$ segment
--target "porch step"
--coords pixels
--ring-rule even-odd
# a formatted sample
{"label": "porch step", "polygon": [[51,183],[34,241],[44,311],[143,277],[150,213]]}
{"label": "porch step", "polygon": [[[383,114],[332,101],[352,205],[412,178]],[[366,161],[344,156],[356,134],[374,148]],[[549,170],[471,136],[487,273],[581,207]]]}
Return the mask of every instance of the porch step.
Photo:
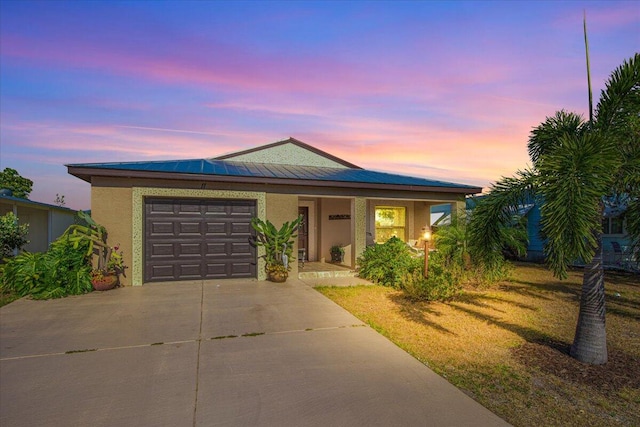
{"label": "porch step", "polygon": [[344,277],[356,277],[356,272],[352,270],[341,270],[339,271],[321,271],[303,272],[299,272],[298,275],[299,279],[327,278]]}

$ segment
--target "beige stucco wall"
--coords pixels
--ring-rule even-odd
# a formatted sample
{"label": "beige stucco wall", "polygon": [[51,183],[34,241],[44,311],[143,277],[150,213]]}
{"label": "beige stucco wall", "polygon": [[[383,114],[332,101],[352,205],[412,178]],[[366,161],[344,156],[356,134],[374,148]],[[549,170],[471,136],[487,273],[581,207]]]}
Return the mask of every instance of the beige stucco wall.
{"label": "beige stucco wall", "polygon": [[358,258],[366,248],[366,220],[367,206],[365,198],[355,197],[351,202],[352,229],[351,232],[352,249],[350,254],[351,266],[356,266]]}
{"label": "beige stucco wall", "polygon": [[413,234],[411,239],[418,240],[421,238],[423,233],[422,230],[426,226],[431,224],[431,218],[430,209],[433,203],[418,201],[414,201],[414,211]]}
{"label": "beige stucco wall", "polygon": [[[273,223],[275,227],[279,229],[284,223],[294,221],[298,216],[298,196],[285,194],[266,194],[266,218]],[[298,272],[298,262],[291,262],[291,270],[288,276],[297,278]],[[297,260],[297,239],[294,239],[294,248],[293,255]]]}
{"label": "beige stucco wall", "polygon": [[91,216],[94,221],[105,227],[108,233],[107,242],[112,247],[118,245],[123,253],[123,258],[125,265],[129,267],[125,273],[127,277],[121,277],[121,284],[129,287],[132,283],[132,276],[133,257],[134,253],[132,243],[132,189],[127,187],[97,186],[93,185],[91,191]]}

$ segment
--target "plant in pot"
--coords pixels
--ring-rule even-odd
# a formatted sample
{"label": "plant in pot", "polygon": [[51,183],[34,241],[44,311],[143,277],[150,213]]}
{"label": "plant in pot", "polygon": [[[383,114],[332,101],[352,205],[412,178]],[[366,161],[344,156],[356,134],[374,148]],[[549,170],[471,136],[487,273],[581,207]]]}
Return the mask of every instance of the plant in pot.
{"label": "plant in pot", "polygon": [[341,263],[343,263],[344,259],[345,250],[343,249],[345,248],[340,245],[335,245],[330,248],[331,258],[332,262]]}
{"label": "plant in pot", "polygon": [[126,266],[123,261],[123,252],[119,251],[119,246],[112,247],[107,244],[107,233],[106,228],[96,223],[88,214],[81,212],[77,213],[84,224],[76,224],[72,225],[65,231],[65,235],[68,235],[69,241],[73,243],[74,247],[78,247],[81,242],[88,242],[87,256],[96,256],[97,260],[91,272],[91,278],[92,284],[95,290],[106,290],[111,289],[119,285],[119,278],[121,274],[126,277],[125,272]]}
{"label": "plant in pot", "polygon": [[295,220],[290,222],[285,222],[279,230],[269,221],[263,221],[255,216],[252,220],[251,224],[256,233],[254,244],[265,248],[265,254],[261,256],[265,259],[265,269],[268,279],[275,282],[285,282],[291,267],[289,262],[295,259],[292,257],[295,234],[303,218],[302,215]]}

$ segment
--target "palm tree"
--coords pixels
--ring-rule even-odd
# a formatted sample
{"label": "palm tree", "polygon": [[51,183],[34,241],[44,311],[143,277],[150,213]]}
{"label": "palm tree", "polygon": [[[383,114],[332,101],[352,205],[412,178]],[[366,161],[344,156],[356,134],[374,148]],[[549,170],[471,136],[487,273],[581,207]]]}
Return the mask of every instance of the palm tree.
{"label": "palm tree", "polygon": [[566,278],[568,265],[578,259],[585,262],[578,323],[570,354],[578,360],[593,364],[604,364],[607,360],[605,316],[604,272],[602,262],[602,225],[604,201],[607,196],[626,195],[629,201],[626,212],[627,228],[634,253],[640,250],[640,54],[636,54],[611,73],[601,96],[592,121],[585,121],[577,114],[561,111],[548,118],[531,132],[528,148],[532,166],[513,177],[502,179],[492,186],[489,194],[477,206],[473,213],[471,225],[472,252],[476,258],[490,265],[500,260],[501,228],[511,223],[519,205],[529,197],[535,197],[541,204],[541,233],[545,241],[545,254],[548,265],[556,277]]}

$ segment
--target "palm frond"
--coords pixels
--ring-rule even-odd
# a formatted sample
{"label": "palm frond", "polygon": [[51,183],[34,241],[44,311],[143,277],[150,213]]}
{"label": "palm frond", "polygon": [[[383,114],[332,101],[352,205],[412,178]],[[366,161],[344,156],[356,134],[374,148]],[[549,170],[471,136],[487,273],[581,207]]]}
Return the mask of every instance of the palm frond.
{"label": "palm frond", "polygon": [[504,228],[514,226],[514,218],[517,214],[518,208],[535,197],[537,191],[539,176],[535,171],[530,170],[518,171],[516,178],[507,177],[502,179],[492,186],[489,193],[479,201],[473,212],[470,224],[470,251],[474,259],[489,266],[495,265],[502,260],[502,250],[504,243]]}
{"label": "palm frond", "polygon": [[564,135],[574,135],[582,133],[587,126],[581,116],[574,113],[561,110],[551,117],[547,117],[545,121],[533,129],[530,135],[528,146],[529,155],[534,165],[536,165],[540,157],[550,152],[556,148],[560,142],[560,137]]}
{"label": "palm frond", "polygon": [[592,132],[587,134],[561,136],[559,145],[552,154],[542,156],[537,164],[541,182],[540,193],[544,200],[541,210],[541,220],[542,232],[546,239],[545,250],[549,264],[555,275],[562,278],[566,277],[568,264],[579,259],[588,262],[593,258],[597,244],[597,239],[600,232],[602,213],[602,197],[611,187],[614,177],[611,172],[619,168],[619,160],[615,148],[598,133]]}

